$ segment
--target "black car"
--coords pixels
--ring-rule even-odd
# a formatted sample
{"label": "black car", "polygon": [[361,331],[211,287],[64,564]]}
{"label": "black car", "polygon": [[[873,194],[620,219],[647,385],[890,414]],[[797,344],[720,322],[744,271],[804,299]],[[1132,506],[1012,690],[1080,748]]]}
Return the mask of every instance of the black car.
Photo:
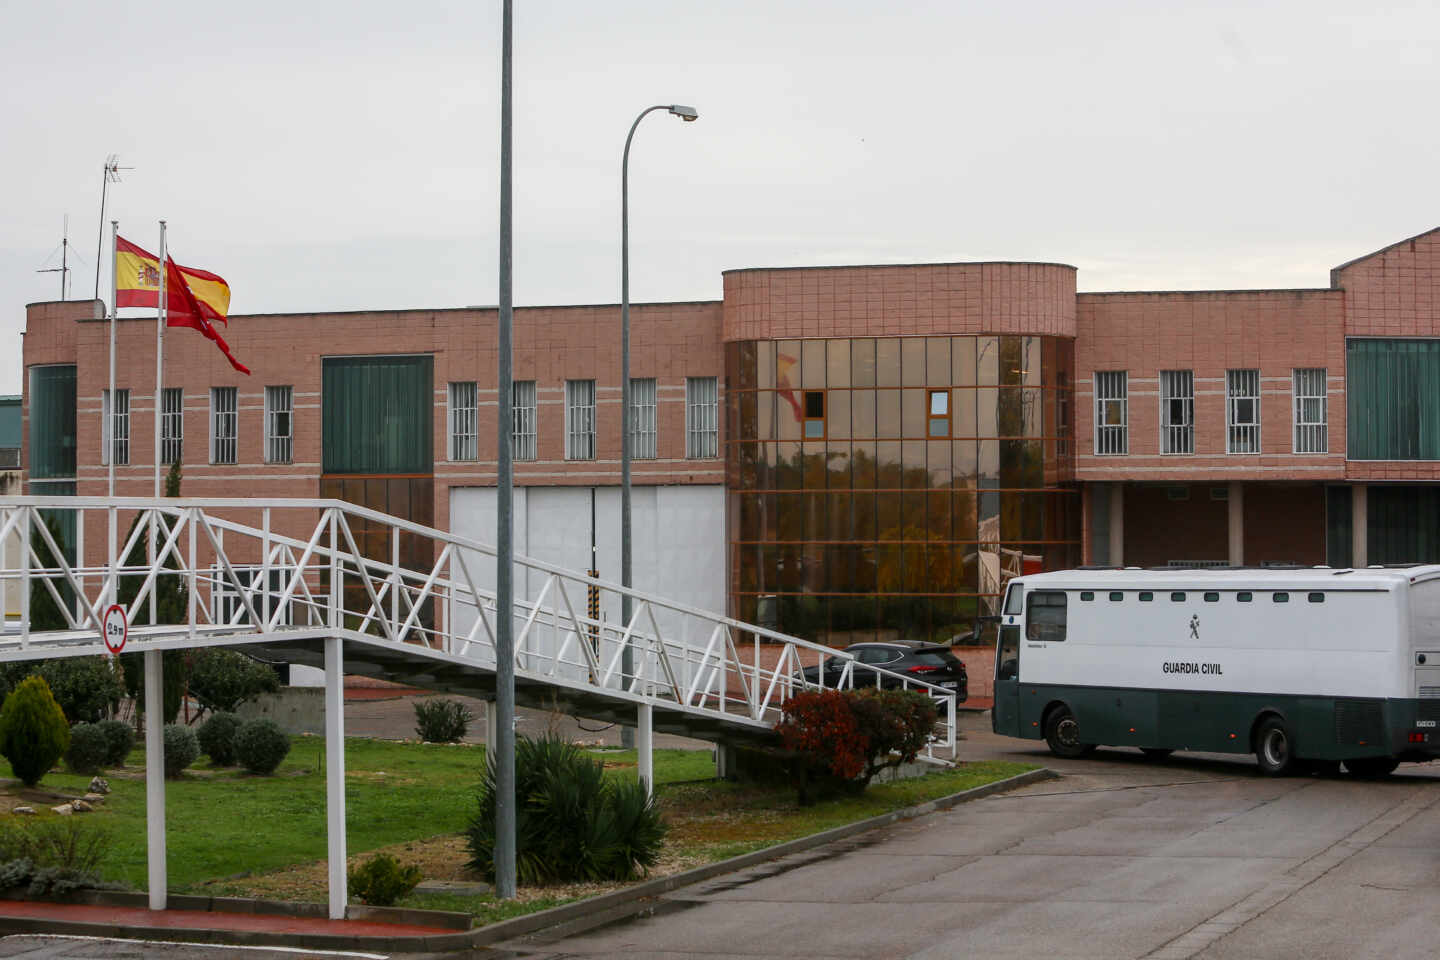
{"label": "black car", "polygon": [[[968,677],[965,664],[953,655],[949,645],[898,641],[856,643],[844,649],[860,663],[871,665],[955,692],[957,702],[965,702],[968,692]],[[883,689],[897,689],[903,686],[899,679],[859,668],[854,669],[851,685],[857,688],[873,685],[878,675]],[[847,661],[838,657],[826,657],[824,687],[831,688],[838,686]],[[820,680],[819,666],[809,666],[799,673],[808,684],[818,684]]]}

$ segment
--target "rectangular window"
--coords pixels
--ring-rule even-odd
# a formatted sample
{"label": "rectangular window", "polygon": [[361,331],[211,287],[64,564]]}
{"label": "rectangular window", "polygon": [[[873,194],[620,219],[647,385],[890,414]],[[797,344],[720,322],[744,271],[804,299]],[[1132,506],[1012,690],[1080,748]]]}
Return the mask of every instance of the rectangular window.
{"label": "rectangular window", "polygon": [[596,435],[595,380],[567,380],[565,384],[566,396],[566,410],[565,414],[566,430],[565,459],[570,460],[594,460],[596,453]]}
{"label": "rectangular window", "polygon": [[687,429],[686,458],[715,458],[718,454],[718,380],[713,377],[687,378],[686,384],[687,402]]}
{"label": "rectangular window", "polygon": [[633,459],[655,459],[657,455],[657,405],[656,382],[654,378],[631,378],[631,405],[629,423],[631,434],[631,450]]}
{"label": "rectangular window", "polygon": [[1056,452],[1059,457],[1065,457],[1069,455],[1069,444],[1070,422],[1069,416],[1070,392],[1067,374],[1062,371],[1057,373],[1056,406]]}
{"label": "rectangular window", "polygon": [[130,389],[117,389],[114,395],[113,410],[110,390],[102,391],[102,465],[108,465],[112,462],[121,466],[129,464],[130,418]]}
{"label": "rectangular window", "polygon": [[1189,454],[1194,452],[1194,405],[1193,370],[1161,370],[1160,375],[1161,411],[1161,453],[1166,454]]}
{"label": "rectangular window", "polygon": [[948,390],[931,390],[928,395],[927,426],[927,436],[932,437],[947,437],[951,436],[950,419],[950,395]]}
{"label": "rectangular window", "polygon": [[292,462],[293,442],[293,388],[289,386],[266,386],[265,391],[266,463],[287,464]]}
{"label": "rectangular window", "polygon": [[536,383],[532,380],[512,381],[512,459],[518,461],[533,461],[537,459]]}
{"label": "rectangular window", "polygon": [[1027,609],[1026,632],[1027,640],[1038,642],[1058,642],[1066,640],[1066,593],[1062,591],[1034,591],[1027,596]]}
{"label": "rectangular window", "polygon": [[211,425],[210,448],[210,462],[216,464],[233,464],[237,463],[238,441],[238,419],[237,388],[233,387],[210,388],[210,417]]}
{"label": "rectangular window", "polygon": [[821,391],[806,391],[803,395],[804,412],[803,435],[805,439],[824,439],[826,435],[825,402],[825,393]]}
{"label": "rectangular window", "polygon": [[1227,454],[1260,453],[1260,380],[1259,371],[1255,369],[1227,370],[1226,379],[1227,419]]}
{"label": "rectangular window", "polygon": [[184,403],[183,388],[175,387],[163,389],[162,422],[162,464],[172,464],[180,460],[183,454],[183,407]]}
{"label": "rectangular window", "polygon": [[1440,460],[1440,339],[1351,339],[1346,342],[1345,390],[1348,413],[1343,447],[1348,460]]}
{"label": "rectangular window", "polygon": [[1128,452],[1128,379],[1126,371],[1107,371],[1095,373],[1096,421],[1095,451],[1097,455],[1120,455]]}
{"label": "rectangular window", "polygon": [[478,459],[478,387],[475,381],[449,382],[448,407],[449,461],[474,461]]}
{"label": "rectangular window", "polygon": [[1327,372],[1325,368],[1293,369],[1294,423],[1294,453],[1328,453],[1328,419]]}

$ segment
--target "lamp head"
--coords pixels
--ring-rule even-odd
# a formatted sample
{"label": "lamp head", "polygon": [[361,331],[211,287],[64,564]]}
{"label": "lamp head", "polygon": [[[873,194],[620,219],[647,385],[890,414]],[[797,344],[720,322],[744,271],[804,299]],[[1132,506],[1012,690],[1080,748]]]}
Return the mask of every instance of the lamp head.
{"label": "lamp head", "polygon": [[690,122],[698,119],[698,112],[695,107],[675,104],[671,104],[668,109],[670,113],[681,118],[684,122]]}

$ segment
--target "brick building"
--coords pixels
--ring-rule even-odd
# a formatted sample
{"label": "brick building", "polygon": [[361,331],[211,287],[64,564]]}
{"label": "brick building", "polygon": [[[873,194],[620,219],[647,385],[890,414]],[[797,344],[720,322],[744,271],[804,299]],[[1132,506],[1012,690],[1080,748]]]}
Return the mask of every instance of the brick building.
{"label": "brick building", "polygon": [[[636,305],[632,311],[636,585],[833,643],[881,631],[939,638],[963,632],[1019,571],[1099,563],[1353,564],[1440,559],[1440,229],[1335,267],[1328,288],[1292,290],[1076,293],[1076,270],[1063,264],[981,263],[727,270],[720,301]],[[226,338],[255,375],[244,378],[192,330],[168,331],[162,409],[164,459],[181,458],[186,496],[339,497],[487,541],[494,539],[497,314],[493,308],[232,316]],[[514,315],[517,550],[618,580],[618,489],[621,434],[618,306],[522,307]],[[120,319],[115,403],[105,394],[108,330],[98,301],[28,305],[23,459],[29,493],[104,495],[113,454],[118,495],[149,495],[153,483],[154,318]]]}

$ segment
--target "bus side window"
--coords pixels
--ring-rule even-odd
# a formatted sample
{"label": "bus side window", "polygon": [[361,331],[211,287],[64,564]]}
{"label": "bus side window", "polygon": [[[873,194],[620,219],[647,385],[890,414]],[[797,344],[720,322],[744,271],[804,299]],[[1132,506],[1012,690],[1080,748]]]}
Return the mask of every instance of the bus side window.
{"label": "bus side window", "polygon": [[1020,630],[1018,626],[1003,626],[1000,628],[999,653],[997,671],[998,678],[1002,680],[1018,678],[1018,662]]}
{"label": "bus side window", "polygon": [[1008,589],[1003,610],[1003,613],[1009,615],[1019,615],[1022,611],[1022,595],[1023,587],[1019,584],[1011,584]]}
{"label": "bus side window", "polygon": [[1038,642],[1059,642],[1066,640],[1066,606],[1067,594],[1062,591],[1036,591],[1029,594],[1026,627],[1028,640]]}

